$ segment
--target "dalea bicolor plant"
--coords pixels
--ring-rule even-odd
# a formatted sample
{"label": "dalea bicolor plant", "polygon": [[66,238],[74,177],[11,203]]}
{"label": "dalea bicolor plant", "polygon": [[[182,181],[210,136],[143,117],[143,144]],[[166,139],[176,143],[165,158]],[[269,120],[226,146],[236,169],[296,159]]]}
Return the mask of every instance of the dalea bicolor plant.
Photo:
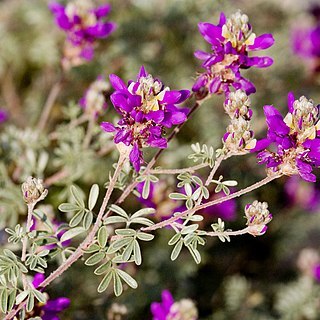
{"label": "dalea bicolor plant", "polygon": [[[40,316],[49,320],[69,305],[69,299],[52,297],[50,301],[45,293],[46,287],[59,277],[81,258],[99,279],[98,292],[102,293],[112,286],[116,296],[120,296],[125,288],[137,288],[138,283],[129,273],[128,265],[142,265],[142,243],[153,241],[157,229],[165,228],[172,234],[168,244],[172,247],[171,259],[176,260],[183,249],[189,252],[198,265],[201,261],[201,249],[208,237],[218,237],[222,242],[230,241],[232,236],[247,234],[257,236],[265,234],[272,217],[267,203],[254,200],[243,208],[243,229],[232,230],[226,225],[236,214],[235,198],[251,192],[283,176],[299,176],[304,180],[316,182],[314,169],[320,167],[320,137],[319,108],[313,101],[303,97],[296,100],[290,92],[288,113],[284,118],[275,107],[267,104],[264,108],[268,129],[266,138],[256,140],[253,128],[253,108],[249,95],[255,92],[255,86],[243,76],[243,70],[253,67],[264,68],[274,63],[270,57],[252,56],[252,51],[269,49],[275,41],[270,33],[256,36],[247,16],[239,11],[227,18],[222,12],[218,26],[204,21],[199,24],[200,33],[211,46],[210,52],[196,51],[195,56],[203,61],[203,72],[198,75],[191,89],[180,88],[177,84],[164,84],[160,77],[149,74],[142,65],[135,80],[124,81],[116,74],[109,75],[109,85],[106,74],[98,77],[82,95],[79,105],[70,104],[64,112],[68,122],[60,124],[46,137],[43,133],[54,103],[62,87],[62,81],[53,87],[36,129],[20,130],[7,129],[2,140],[16,139],[13,152],[23,159],[10,163],[10,170],[0,167],[2,184],[8,189],[0,211],[10,215],[11,226],[5,229],[12,250],[5,249],[0,256],[0,307],[7,320],[17,317],[23,319]],[[62,59],[65,73],[79,64],[91,63],[98,40],[105,38],[115,29],[115,24],[104,20],[111,8],[108,4],[98,7],[87,1],[71,1],[65,7],[57,3],[49,4],[56,23],[67,35]],[[205,101],[217,94],[225,94],[225,100],[222,106],[229,123],[216,149],[201,142],[191,145],[192,153],[185,157],[195,163],[185,168],[167,168],[155,167],[158,159],[186,121],[192,121],[192,115]],[[239,182],[216,174],[222,162],[234,156],[252,155],[258,151],[258,161],[267,165],[266,175],[263,179],[240,190],[235,189]],[[167,319],[168,313],[174,320],[184,314],[191,320],[199,317],[192,301],[174,302],[170,293],[165,291],[162,303],[153,303],[152,310],[155,319]],[[62,183],[65,187],[59,194],[59,211],[66,215],[66,223],[57,222],[51,196],[51,185]],[[96,183],[82,189],[75,183],[82,177],[86,177],[97,168],[105,183],[105,191]],[[104,156],[111,152],[119,158],[116,162],[106,170]],[[124,209],[122,204],[130,197],[130,206],[135,198],[142,208],[137,210]],[[27,222],[18,224],[17,214],[27,211]],[[55,167],[61,168],[49,176],[47,167],[52,160]],[[208,228],[205,222],[211,211],[215,221]],[[51,273],[47,271],[50,263],[59,265]],[[12,181],[22,182],[22,194]],[[176,185],[168,185],[168,181],[176,181]],[[114,192],[120,196],[114,200]],[[112,119],[113,110],[117,116]]]}

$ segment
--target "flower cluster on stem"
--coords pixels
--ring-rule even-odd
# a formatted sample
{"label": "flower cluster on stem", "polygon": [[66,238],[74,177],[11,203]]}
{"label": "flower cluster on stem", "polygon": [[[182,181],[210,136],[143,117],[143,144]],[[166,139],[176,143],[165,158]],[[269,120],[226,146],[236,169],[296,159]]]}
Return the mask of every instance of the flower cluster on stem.
{"label": "flower cluster on stem", "polygon": [[105,4],[98,7],[94,7],[94,3],[90,0],[73,0],[64,7],[64,6],[56,2],[52,2],[49,7],[55,18],[56,24],[66,33],[67,37],[64,48],[64,57],[62,63],[65,68],[76,66],[93,59],[96,42],[97,39],[105,38],[110,35],[110,33],[114,31],[116,26],[115,23],[109,22],[105,19],[109,13],[111,8],[109,4]]}
{"label": "flower cluster on stem", "polygon": [[152,77],[142,66],[137,77],[137,81],[129,81],[128,86],[116,75],[110,75],[110,80],[112,85],[116,91],[111,96],[111,100],[116,110],[121,117],[116,126],[108,122],[104,122],[100,125],[104,131],[115,133],[114,142],[117,144],[121,142],[128,146],[133,146],[130,155],[130,160],[136,171],[139,171],[143,160],[141,149],[147,147],[163,149],[167,147],[167,139],[164,137],[165,129],[183,123],[187,118],[188,109],[179,109],[176,105],[185,101],[189,96],[190,92],[186,90],[173,91],[163,85],[161,81]]}
{"label": "flower cluster on stem", "polygon": [[[313,167],[320,167],[320,122],[318,121],[319,107],[302,95],[299,100],[294,100],[293,94],[289,92],[288,99],[288,107],[289,111],[284,119],[277,109],[271,105],[264,106],[264,111],[268,127],[267,138],[261,140],[257,142],[256,151],[262,150],[258,155],[259,162],[267,165],[268,170],[290,176],[298,174],[306,181],[315,182],[317,177],[312,173]],[[270,151],[265,148],[271,145],[275,145],[276,151]]]}
{"label": "flower cluster on stem", "polygon": [[199,31],[204,38],[211,46],[212,52],[195,51],[195,57],[204,61],[202,66],[206,71],[199,75],[192,89],[194,92],[207,91],[212,94],[229,93],[231,88],[240,89],[244,90],[248,94],[255,93],[255,88],[253,84],[242,76],[240,70],[252,67],[264,68],[272,65],[273,61],[270,57],[249,57],[249,52],[252,51],[266,49],[273,45],[274,40],[271,34],[264,34],[257,37],[253,32],[252,27],[249,23],[248,16],[238,11],[227,19],[224,13],[221,13],[219,23],[215,25],[205,22],[199,23]]}

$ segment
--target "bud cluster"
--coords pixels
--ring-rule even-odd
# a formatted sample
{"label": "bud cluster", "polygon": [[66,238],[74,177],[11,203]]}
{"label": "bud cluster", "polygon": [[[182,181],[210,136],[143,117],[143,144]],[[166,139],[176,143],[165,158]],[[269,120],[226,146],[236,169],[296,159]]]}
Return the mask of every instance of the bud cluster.
{"label": "bud cluster", "polygon": [[245,208],[245,216],[247,220],[247,225],[249,230],[248,233],[255,236],[259,235],[263,235],[266,231],[267,230],[267,226],[266,226],[272,219],[272,215],[269,211],[267,202],[260,202],[256,200],[251,204],[247,204]]}
{"label": "bud cluster", "polygon": [[22,190],[24,201],[28,204],[34,204],[42,200],[47,196],[48,190],[44,188],[44,187],[43,183],[41,179],[34,178],[30,176],[29,176],[26,181],[22,185]]}
{"label": "bud cluster", "polygon": [[250,121],[252,116],[252,111],[250,108],[251,103],[249,98],[245,92],[241,90],[238,90],[230,93],[224,104],[225,111],[231,119],[231,124],[227,127],[227,131],[224,136],[223,141],[226,149],[232,152],[246,151],[251,149],[255,147],[257,141],[253,138],[254,134],[251,129],[251,125]]}
{"label": "bud cluster", "polygon": [[192,300],[188,299],[183,299],[177,302],[176,302],[172,305],[170,309],[170,313],[167,317],[168,320],[194,320],[198,319],[198,312],[196,307]]}
{"label": "bud cluster", "polygon": [[107,105],[105,101],[105,99],[104,92],[105,92],[110,89],[110,85],[106,82],[102,76],[99,76],[90,86],[83,97],[81,98],[80,102],[80,106],[84,109],[85,113],[90,114],[90,115],[94,114],[98,116],[100,114],[106,109]]}
{"label": "bud cluster", "polygon": [[237,48],[239,51],[245,45],[253,45],[256,35],[252,32],[252,28],[249,23],[249,19],[247,15],[244,14],[243,15],[239,9],[236,13],[232,14],[225,24],[222,28],[222,34],[224,38],[231,42],[233,48]]}

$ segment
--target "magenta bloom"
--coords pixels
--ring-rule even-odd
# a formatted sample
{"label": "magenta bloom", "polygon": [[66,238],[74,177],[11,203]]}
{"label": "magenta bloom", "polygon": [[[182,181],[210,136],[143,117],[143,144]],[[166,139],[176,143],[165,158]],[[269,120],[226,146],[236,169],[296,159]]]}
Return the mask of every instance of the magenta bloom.
{"label": "magenta bloom", "polygon": [[83,59],[88,61],[92,60],[94,53],[94,47],[97,39],[105,38],[110,35],[110,33],[114,31],[116,26],[114,23],[106,21],[106,16],[109,14],[111,6],[107,4],[95,8],[91,0],[75,0],[68,3],[66,7],[56,2],[53,2],[48,6],[55,17],[55,21],[59,28],[66,32],[68,45],[65,54],[69,59],[76,58],[74,55],[78,58]]}
{"label": "magenta bloom", "polygon": [[[41,316],[41,319],[46,320],[61,320],[59,319],[58,314],[69,307],[70,303],[70,299],[64,297],[60,297],[52,300],[50,299],[43,305],[36,306],[35,311],[38,314],[33,314],[33,316]],[[35,288],[37,288],[40,284],[45,278],[46,277],[42,274],[37,274],[35,275],[32,283]]]}
{"label": "magenta bloom", "polygon": [[[294,101],[293,93],[289,93],[288,98],[288,105],[289,111],[284,119],[279,111],[270,105],[264,106],[264,111],[268,127],[267,138],[258,141],[256,147],[253,151],[263,150],[258,155],[259,163],[265,163],[270,170],[287,175],[292,175],[299,174],[305,181],[316,182],[316,176],[312,173],[313,167],[320,167],[320,122],[318,121],[319,107],[314,105],[312,100],[307,100],[304,96],[299,99]],[[271,144],[276,146],[276,153],[265,149]]]}
{"label": "magenta bloom", "polygon": [[2,123],[6,121],[7,121],[8,117],[8,116],[7,112],[3,109],[0,109],[0,123]]}
{"label": "magenta bloom", "polygon": [[116,75],[110,75],[110,81],[115,90],[111,96],[111,100],[117,112],[120,114],[121,118],[116,127],[108,122],[104,122],[100,125],[105,132],[115,132],[114,143],[123,143],[128,146],[133,146],[130,155],[130,160],[136,171],[140,171],[140,166],[143,162],[142,152],[141,149],[145,147],[162,148],[167,148],[167,141],[164,137],[165,129],[183,123],[187,118],[187,109],[179,109],[176,105],[185,101],[189,96],[190,92],[187,90],[174,91],[164,86],[160,80],[153,78],[142,66],[137,77],[137,81],[129,81],[128,86]]}
{"label": "magenta bloom", "polygon": [[264,34],[257,37],[253,32],[247,16],[238,11],[228,19],[221,12],[219,24],[215,25],[205,22],[199,23],[199,31],[204,38],[211,46],[212,52],[195,51],[196,58],[204,61],[202,67],[206,70],[197,79],[192,89],[195,93],[206,88],[210,93],[229,93],[231,85],[236,89],[242,89],[248,94],[255,93],[255,86],[241,75],[240,69],[246,69],[252,67],[264,68],[272,65],[273,61],[270,57],[249,57],[248,52],[253,51],[267,49],[273,45],[274,40],[271,34]]}
{"label": "magenta bloom", "polygon": [[301,180],[298,176],[294,176],[289,178],[285,184],[285,192],[287,197],[287,201],[289,206],[297,206],[303,209],[312,213],[318,212],[320,205],[320,192],[315,184],[306,182]]}
{"label": "magenta bloom", "polygon": [[170,313],[170,309],[174,303],[174,300],[171,294],[168,290],[164,290],[161,295],[162,299],[162,302],[158,303],[159,302],[153,302],[151,305],[151,311],[153,316],[153,320],[164,320],[168,319],[167,317]]}
{"label": "magenta bloom", "polygon": [[[220,218],[223,220],[228,221],[232,221],[236,219],[236,203],[235,199],[231,199],[220,204],[209,207],[205,209],[199,211],[199,214],[204,215],[212,217]],[[211,201],[226,195],[222,192],[212,195],[209,200]]]}

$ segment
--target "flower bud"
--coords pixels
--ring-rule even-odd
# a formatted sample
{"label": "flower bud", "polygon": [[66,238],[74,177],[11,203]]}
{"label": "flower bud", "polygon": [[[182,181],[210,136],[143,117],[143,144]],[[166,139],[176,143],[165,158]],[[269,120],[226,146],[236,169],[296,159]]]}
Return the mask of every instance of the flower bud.
{"label": "flower bud", "polygon": [[246,205],[245,210],[245,215],[247,219],[248,231],[248,233],[254,236],[261,235],[265,233],[267,229],[266,223],[267,224],[272,220],[272,216],[267,208],[268,208],[268,204],[265,202],[259,202],[256,200],[251,204]]}
{"label": "flower bud", "polygon": [[21,188],[22,190],[24,201],[28,204],[33,204],[38,202],[42,200],[47,196],[48,190],[44,188],[43,183],[41,179],[34,178],[30,176],[25,180],[27,181],[23,183]]}

